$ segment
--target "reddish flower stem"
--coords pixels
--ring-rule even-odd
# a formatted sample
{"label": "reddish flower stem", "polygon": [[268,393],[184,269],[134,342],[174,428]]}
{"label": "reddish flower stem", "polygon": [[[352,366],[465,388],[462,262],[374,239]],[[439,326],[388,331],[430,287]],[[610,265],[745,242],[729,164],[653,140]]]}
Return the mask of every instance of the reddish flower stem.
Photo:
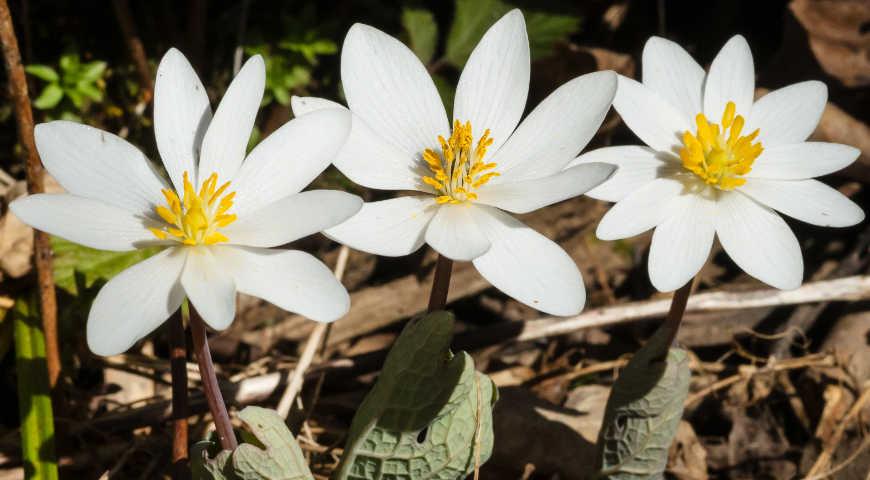
{"label": "reddish flower stem", "polygon": [[439,254],[436,265],[428,307],[428,312],[431,312],[444,309],[446,305],[452,271],[453,261],[445,256]]}
{"label": "reddish flower stem", "polygon": [[202,384],[209,408],[213,417],[221,446],[225,450],[234,451],[238,445],[222,394],[219,387],[207,340],[207,332],[203,321],[191,303],[190,308],[190,325],[195,354],[198,361]]}

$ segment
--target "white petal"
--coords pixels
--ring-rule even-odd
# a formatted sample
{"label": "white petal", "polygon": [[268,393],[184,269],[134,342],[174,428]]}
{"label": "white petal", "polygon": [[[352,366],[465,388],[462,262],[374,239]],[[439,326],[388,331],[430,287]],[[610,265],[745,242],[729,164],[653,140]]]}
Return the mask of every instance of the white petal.
{"label": "white petal", "polygon": [[221,267],[234,277],[236,287],[239,292],[261,298],[285,310],[298,313],[319,322],[328,322],[338,319],[348,311],[350,303],[349,295],[344,287],[323,263],[311,255],[300,251],[238,247],[220,247],[214,251],[220,262]]}
{"label": "white petal", "polygon": [[203,138],[200,160],[197,171],[198,184],[213,173],[217,173],[219,181],[232,180],[242,164],[265,86],[265,66],[261,56],[255,55],[247,61],[233,80],[225,93]]}
{"label": "white petal", "polygon": [[618,167],[613,175],[600,185],[588,191],[586,195],[596,199],[613,202],[617,202],[657,178],[671,176],[681,169],[676,158],[668,154],[657,152],[651,148],[638,146],[617,146],[601,148],[584,154],[570,163],[569,167],[586,164],[603,163],[610,164]]}
{"label": "white petal", "polygon": [[703,266],[709,255],[715,235],[713,216],[715,212],[715,202],[708,197],[701,195],[687,195],[678,198],[671,208],[672,215],[655,228],[650,249],[648,269],[651,282],[659,291],[672,291],[681,287],[691,280]]}
{"label": "white petal", "polygon": [[[414,190],[430,193],[431,188],[421,182],[422,176],[430,174],[418,156],[404,152],[376,133],[358,116],[351,112],[351,129],[344,146],[333,161],[334,165],[347,177],[358,184],[369,188],[387,190]],[[346,108],[339,104],[325,99],[314,97],[294,97],[290,101],[297,116],[324,109],[340,109],[347,112]]]}
{"label": "white petal", "polygon": [[682,113],[689,123],[693,123],[696,115],[702,112],[702,97],[705,74],[704,70],[678,43],[659,37],[651,37],[644,46],[642,57],[642,83],[657,93],[669,103]]}
{"label": "white petal", "polygon": [[851,200],[838,191],[816,180],[781,181],[777,180],[747,179],[746,183],[739,190],[765,205],[793,218],[815,225],[829,227],[846,227],[854,225],[863,221],[865,216],[863,210]]}
{"label": "white petal", "polygon": [[739,267],[752,276],[772,286],[782,289],[794,289],[801,285],[803,273],[803,262],[799,244],[795,236],[783,219],[772,210],[756,202],[739,192],[723,192],[720,198],[715,219],[716,231],[723,248]]}
{"label": "white petal", "polygon": [[414,252],[422,246],[427,225],[437,211],[434,200],[431,196],[405,196],[392,199],[368,203],[364,203],[362,209],[354,216],[345,222],[324,232],[329,238],[355,249],[383,256],[402,256]]}
{"label": "white petal", "polygon": [[340,109],[347,109],[344,106],[331,100],[317,97],[302,97],[293,95],[291,98],[290,106],[294,117],[300,117],[309,113],[323,109],[329,109],[333,108]]}
{"label": "white petal", "polygon": [[322,190],[313,190],[285,197],[261,208],[239,216],[237,220],[221,231],[228,237],[231,244],[261,247],[270,247],[282,245],[318,232],[341,223],[359,211],[363,203],[359,197],[342,191]]}
{"label": "white petal", "polygon": [[494,208],[488,208],[491,215],[485,225],[485,230],[493,244],[486,254],[475,259],[473,263],[483,277],[502,292],[523,303],[548,314],[565,316],[580,313],[585,303],[585,289],[580,272],[573,260],[560,246],[520,222],[509,215]]}
{"label": "white petal", "polygon": [[824,83],[817,81],[805,81],[770,92],[759,99],[752,107],[751,113],[747,120],[746,132],[751,132],[759,128],[759,139],[765,149],[773,146],[802,142],[810,136],[818,125],[827,102],[827,88]]}
{"label": "white petal", "polygon": [[157,328],[179,308],[185,296],[179,280],[186,254],[183,249],[169,248],[125,270],[110,280],[99,292],[94,300],[87,321],[87,340],[90,350],[97,355],[107,356],[122,353]]}
{"label": "white petal", "polygon": [[350,116],[346,109],[328,109],[290,120],[255,147],[239,170],[230,188],[237,192],[233,212],[241,216],[248,212],[254,211],[285,197],[300,192],[327,168],[342,147],[350,129]]}
{"label": "white petal", "polygon": [[158,243],[156,237],[146,229],[150,221],[141,217],[98,201],[67,194],[35,194],[14,201],[9,205],[12,212],[24,222],[35,228],[85,246],[101,250],[120,251],[129,251],[148,243]]}
{"label": "white petal", "polygon": [[493,183],[505,183],[544,177],[560,171],[583,149],[598,130],[612,103],[617,87],[616,75],[608,70],[580,76],[561,86],[540,103],[519,126],[516,131],[491,159],[498,164],[497,171],[502,175],[493,179]]}
{"label": "white petal", "polygon": [[163,57],[157,69],[154,98],[154,129],[157,147],[163,162],[176,191],[183,191],[183,174],[186,170],[195,179],[197,161],[199,157],[203,137],[212,119],[212,113],[206,91],[193,68],[183,54],[175,48],[171,48]]}
{"label": "white petal", "polygon": [[199,246],[197,247],[188,247],[188,254],[180,280],[186,294],[192,304],[205,322],[211,327],[217,330],[226,329],[232,322],[235,316],[236,287],[232,276],[216,252],[226,247],[211,247]]}
{"label": "white petal", "polygon": [[370,128],[408,155],[419,156],[425,148],[438,148],[437,135],[448,135],[450,130],[445,110],[435,86],[426,69],[414,53],[398,40],[372,27],[356,23],[350,29],[344,42],[341,60],[341,74],[344,92],[351,111],[362,118]]}
{"label": "white petal", "polygon": [[572,167],[547,177],[531,180],[483,186],[478,192],[480,203],[494,206],[515,213],[527,213],[538,209],[582,194],[605,181],[616,170],[615,166],[602,163],[589,163]]}
{"label": "white petal", "polygon": [[688,130],[694,131],[694,123],[690,123],[681,112],[669,104],[664,98],[648,87],[632,79],[619,75],[617,92],[613,102],[614,107],[627,125],[645,144],[658,151],[662,152],[677,153],[682,144],[682,134]]}
{"label": "white petal", "polygon": [[598,226],[596,232],[597,237],[603,240],[614,240],[631,237],[649,230],[667,219],[669,215],[672,202],[685,191],[685,187],[680,181],[668,178],[658,178],[640,188],[617,203],[605,214]]}
{"label": "white petal", "polygon": [[712,62],[704,87],[704,113],[709,121],[718,123],[722,117],[726,106],[729,101],[735,102],[736,113],[745,117],[751,111],[754,97],[755,74],[752,54],[746,39],[740,35],[734,35],[723,47]]}
{"label": "white petal", "polygon": [[487,215],[484,209],[476,206],[466,205],[441,205],[428,226],[425,235],[426,242],[439,253],[455,261],[470,261],[485,253],[490,248],[490,241],[484,233],[480,224],[487,220],[481,216]]}
{"label": "white petal", "polygon": [[488,29],[472,52],[460,76],[455,96],[453,118],[463,123],[469,120],[477,136],[489,128],[493,140],[492,151],[496,151],[505,142],[516,127],[525,108],[528,93],[530,74],[530,52],[524,18],[520,10],[514,8]]}
{"label": "white petal", "polygon": [[45,167],[68,192],[83,197],[97,200],[137,214],[153,214],[153,204],[164,201],[160,190],[166,186],[164,181],[158,176],[149,160],[135,147],[125,140],[110,133],[85,125],[67,121],[54,121],[36,126],[34,134],[37,147]]}
{"label": "white petal", "polygon": [[853,163],[861,153],[859,149],[846,145],[820,142],[803,142],[781,145],[765,146],[763,152],[752,165],[752,169],[746,177],[785,180],[797,180],[813,178],[835,172]]}

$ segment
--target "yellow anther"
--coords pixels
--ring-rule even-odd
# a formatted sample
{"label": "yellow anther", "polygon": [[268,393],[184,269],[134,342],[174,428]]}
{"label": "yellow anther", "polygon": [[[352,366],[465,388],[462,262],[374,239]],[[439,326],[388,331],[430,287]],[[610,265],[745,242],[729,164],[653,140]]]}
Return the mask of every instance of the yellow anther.
{"label": "yellow anther", "polygon": [[437,136],[441,149],[440,154],[432,149],[426,149],[422,155],[424,161],[432,175],[421,176],[421,181],[435,190],[437,204],[463,204],[477,199],[478,195],[473,190],[483,185],[499,174],[495,172],[484,173],[497,167],[496,163],[484,163],[487,150],[494,142],[488,129],[474,142],[471,121],[461,122],[455,119],[450,137],[446,139],[442,136]]}
{"label": "yellow anther", "polygon": [[722,125],[710,124],[702,113],[696,116],[697,130],[695,136],[688,130],[683,135],[683,147],[679,152],[684,168],[694,173],[706,183],[722,190],[731,190],[746,183],[746,179],[742,177],[749,173],[755,160],[763,151],[761,143],[752,143],[759,134],[759,129],[746,136],[741,136],[746,120],[736,113],[735,102],[728,102],[722,117]]}
{"label": "yellow anther", "polygon": [[183,197],[179,198],[177,192],[167,189],[161,189],[167,205],[155,207],[155,212],[166,223],[160,228],[148,228],[156,238],[163,240],[170,239],[186,245],[209,245],[228,241],[227,237],[217,229],[231,225],[237,219],[237,215],[226,213],[232,208],[235,192],[224,194],[230,185],[229,181],[217,188],[218,175],[213,172],[202,184],[197,192],[190,180],[188,172],[183,173]]}

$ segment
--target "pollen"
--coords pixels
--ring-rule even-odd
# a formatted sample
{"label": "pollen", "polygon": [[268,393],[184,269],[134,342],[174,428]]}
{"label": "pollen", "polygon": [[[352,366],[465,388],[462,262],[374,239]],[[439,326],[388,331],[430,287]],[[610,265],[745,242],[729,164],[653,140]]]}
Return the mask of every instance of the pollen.
{"label": "pollen", "polygon": [[423,158],[431,173],[422,177],[421,181],[435,190],[437,204],[467,204],[477,199],[476,190],[487,183],[493,178],[500,175],[495,171],[496,163],[485,163],[486,150],[493,144],[489,129],[485,130],[475,144],[470,121],[463,123],[455,120],[450,138],[437,137],[442,149],[440,153],[432,149],[426,149],[423,153]]}
{"label": "pollen", "polygon": [[683,147],[679,152],[684,168],[694,173],[706,183],[722,190],[731,190],[746,183],[744,176],[750,172],[754,162],[763,150],[760,142],[753,143],[759,134],[758,129],[747,135],[741,136],[745,121],[743,117],[735,114],[735,102],[728,102],[720,124],[710,123],[704,115],[700,113],[696,116],[697,131],[695,135],[688,131],[683,134]]}
{"label": "pollen", "polygon": [[228,192],[230,181],[217,187],[218,178],[217,173],[212,173],[202,184],[198,192],[190,181],[188,173],[186,170],[183,175],[183,190],[181,198],[175,191],[168,189],[161,189],[167,205],[156,206],[155,212],[166,223],[159,228],[148,228],[158,239],[175,241],[187,245],[209,245],[228,241],[228,238],[219,230],[236,221],[237,216],[228,212],[233,206],[235,192]]}

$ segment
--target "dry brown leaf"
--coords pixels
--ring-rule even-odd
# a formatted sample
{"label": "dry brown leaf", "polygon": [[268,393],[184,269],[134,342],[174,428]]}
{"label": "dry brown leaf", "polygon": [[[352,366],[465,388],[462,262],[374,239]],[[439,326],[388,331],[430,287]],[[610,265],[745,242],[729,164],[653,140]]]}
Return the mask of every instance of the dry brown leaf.
{"label": "dry brown leaf", "polygon": [[870,20],[870,9],[866,0],[793,0],[790,5],[790,9],[802,26],[806,29],[811,49],[816,59],[825,72],[837,78],[849,87],[858,87],[870,84],[870,33],[866,32],[865,26]]}

